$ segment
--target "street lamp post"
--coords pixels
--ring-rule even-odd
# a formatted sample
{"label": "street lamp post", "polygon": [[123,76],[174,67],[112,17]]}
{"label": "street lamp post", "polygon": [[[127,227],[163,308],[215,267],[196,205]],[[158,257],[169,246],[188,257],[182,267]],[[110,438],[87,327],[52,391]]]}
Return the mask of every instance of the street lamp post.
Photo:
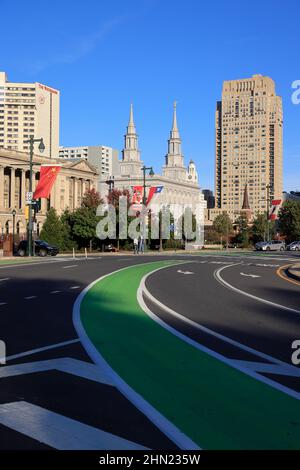
{"label": "street lamp post", "polygon": [[13,241],[12,239],[13,245],[13,254],[14,256],[15,248],[15,221],[16,211],[14,208],[12,212],[13,220]]}
{"label": "street lamp post", "polygon": [[150,170],[149,171],[149,176],[151,176],[151,178],[154,174],[153,167],[147,167],[144,165],[141,169],[143,172],[143,205],[145,208],[147,200],[146,193],[146,171]]}
{"label": "street lamp post", "polygon": [[43,138],[35,139],[34,140],[34,136],[30,136],[29,140],[24,141],[24,143],[29,143],[30,150],[29,173],[29,188],[30,198],[28,218],[28,255],[31,256],[33,255],[32,244],[33,216],[32,218],[32,183],[33,165],[34,143],[40,142],[38,147],[40,152],[44,152],[45,148],[44,141],[43,143]]}
{"label": "street lamp post", "polygon": [[145,210],[146,206],[147,199],[146,192],[146,171],[149,171],[149,175],[151,178],[154,174],[153,167],[147,167],[144,165],[141,169],[143,172],[143,208],[145,220],[144,227],[144,238],[143,243],[144,241],[144,245],[146,248],[146,236],[145,238],[146,223],[147,211]]}
{"label": "street lamp post", "polygon": [[106,183],[109,187],[109,194],[111,194],[111,193],[114,188],[114,176],[110,176],[106,181]]}

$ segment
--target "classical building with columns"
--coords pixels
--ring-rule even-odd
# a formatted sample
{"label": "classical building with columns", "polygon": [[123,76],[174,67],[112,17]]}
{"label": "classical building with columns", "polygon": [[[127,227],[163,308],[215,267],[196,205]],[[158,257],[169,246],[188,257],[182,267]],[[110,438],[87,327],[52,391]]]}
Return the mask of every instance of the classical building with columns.
{"label": "classical building with columns", "polygon": [[[96,169],[85,160],[73,162],[64,162],[60,159],[45,157],[34,155],[33,162],[33,191],[39,181],[41,164],[60,164],[62,168],[58,175],[51,192],[50,199],[41,199],[41,210],[37,213],[35,226],[37,235],[38,235],[45,219],[48,208],[53,206],[59,215],[66,209],[73,210],[80,206],[84,193],[88,190],[96,187],[98,176]],[[13,229],[13,210],[16,210],[15,221],[15,233],[21,236],[25,234],[27,226],[25,196],[29,188],[29,157],[28,153],[15,150],[0,149],[0,235],[5,234],[12,233]]]}
{"label": "classical building with columns", "polygon": [[[206,202],[199,186],[197,170],[195,164],[191,159],[187,167],[185,166],[183,153],[181,147],[181,139],[178,127],[177,120],[176,103],[174,103],[173,121],[169,139],[168,140],[168,151],[165,157],[165,163],[162,168],[162,174],[155,174],[151,177],[147,176],[147,186],[149,191],[149,186],[163,186],[163,191],[155,196],[155,203],[166,205],[189,205],[193,206],[198,220],[204,222],[204,213],[206,206]],[[129,121],[125,137],[124,148],[122,152],[122,159],[119,163],[119,174],[114,175],[114,187],[118,189],[127,189],[131,190],[132,186],[143,185],[143,175],[142,168],[143,164],[138,146],[138,137],[135,126],[132,106],[131,104]],[[103,179],[101,185],[101,195],[107,194],[107,185]]]}

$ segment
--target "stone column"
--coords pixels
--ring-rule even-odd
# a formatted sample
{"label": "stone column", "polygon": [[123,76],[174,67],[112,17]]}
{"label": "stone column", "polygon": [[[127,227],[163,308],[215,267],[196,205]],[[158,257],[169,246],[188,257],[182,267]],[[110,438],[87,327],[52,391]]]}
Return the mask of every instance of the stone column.
{"label": "stone column", "polygon": [[0,210],[4,210],[4,167],[2,166],[0,166]]}
{"label": "stone column", "polygon": [[74,178],[74,211],[78,206],[78,182],[77,178]]}
{"label": "stone column", "polygon": [[10,175],[10,208],[12,208],[12,210],[15,206],[15,170],[12,166],[11,168]]}
{"label": "stone column", "polygon": [[21,207],[22,213],[25,209],[25,192],[26,194],[25,183],[26,172],[23,168],[21,171]]}

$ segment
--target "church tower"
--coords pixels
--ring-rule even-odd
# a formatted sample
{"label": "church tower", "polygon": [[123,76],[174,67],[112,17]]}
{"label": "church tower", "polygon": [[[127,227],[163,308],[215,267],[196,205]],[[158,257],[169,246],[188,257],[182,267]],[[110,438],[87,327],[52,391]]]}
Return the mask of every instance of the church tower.
{"label": "church tower", "polygon": [[188,181],[192,183],[198,183],[198,175],[197,171],[196,166],[193,160],[190,160],[188,167]]}
{"label": "church tower", "polygon": [[184,159],[181,148],[181,140],[177,124],[176,103],[174,101],[173,123],[172,128],[170,134],[170,138],[168,141],[168,152],[166,156],[166,163],[163,169],[163,176],[165,176],[175,180],[187,180],[187,171],[184,165]]}
{"label": "church tower", "polygon": [[133,111],[133,106],[131,103],[130,110],[130,115],[126,133],[124,137],[125,141],[124,146],[122,153],[122,160],[120,163],[120,170],[121,176],[141,176],[141,168],[143,164],[140,159],[140,152],[138,148],[138,137],[135,126],[134,122]]}

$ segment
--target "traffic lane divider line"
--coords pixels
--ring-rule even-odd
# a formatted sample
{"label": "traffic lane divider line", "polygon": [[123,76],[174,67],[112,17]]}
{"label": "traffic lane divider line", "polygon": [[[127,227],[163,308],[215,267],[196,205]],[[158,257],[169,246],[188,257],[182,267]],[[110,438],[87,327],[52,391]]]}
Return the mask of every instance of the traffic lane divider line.
{"label": "traffic lane divider line", "polygon": [[164,263],[166,266],[176,264],[176,265],[189,263],[191,261],[155,261],[136,265],[128,267],[121,268],[98,278],[83,290],[77,298],[73,308],[73,321],[75,328],[83,346],[90,357],[100,368],[103,372],[110,376],[116,388],[162,432],[182,450],[198,450],[201,448],[187,436],[170,421],[158,411],[128,384],[109,364],[89,337],[83,325],[81,318],[81,305],[89,291],[100,282],[113,275],[124,271],[125,272],[133,267],[138,267],[148,265]]}
{"label": "traffic lane divider line", "polygon": [[[109,368],[119,381],[140,397],[162,416],[172,423],[195,443],[204,448],[221,449],[298,448],[300,440],[300,429],[293,427],[291,421],[300,419],[300,408],[298,400],[252,377],[187,343],[156,323],[138,304],[136,294],[143,276],[152,271],[150,263],[148,267],[144,265],[139,265],[115,272],[94,282],[79,299],[74,320],[79,323],[87,339],[88,352],[100,366]],[[80,338],[82,332],[77,329]]]}
{"label": "traffic lane divider line", "polygon": [[[288,368],[291,370],[291,374],[295,373],[300,372],[298,368],[287,363],[270,355],[246,345],[213,330],[189,318],[178,312],[177,312],[161,302],[161,301],[152,295],[146,285],[147,278],[156,273],[154,271],[142,279],[140,287],[142,291],[149,300],[165,311],[169,314],[176,318],[197,329],[207,334],[223,341],[249,353],[266,360],[283,368]],[[231,359],[230,365],[234,365],[236,362],[241,364],[242,361]],[[207,347],[207,351],[213,351],[208,348]],[[146,306],[147,310],[149,308]],[[220,355],[222,357],[226,356]],[[248,362],[251,364],[251,361]]]}
{"label": "traffic lane divider line", "polygon": [[214,276],[217,281],[222,285],[230,290],[253,299],[259,302],[261,302],[274,307],[287,311],[298,314],[300,314],[300,310],[294,309],[290,307],[285,306],[254,295],[240,289],[234,286],[228,282],[224,280],[220,274],[224,269],[241,264],[239,263],[237,264],[233,264],[221,267],[214,272]]}
{"label": "traffic lane divider line", "polygon": [[68,340],[63,342],[56,343],[51,345],[44,346],[37,348],[12,355],[10,355],[6,357],[6,361],[13,360],[32,355],[49,350],[58,348],[73,344],[80,342],[79,338],[75,338],[77,339]]}

